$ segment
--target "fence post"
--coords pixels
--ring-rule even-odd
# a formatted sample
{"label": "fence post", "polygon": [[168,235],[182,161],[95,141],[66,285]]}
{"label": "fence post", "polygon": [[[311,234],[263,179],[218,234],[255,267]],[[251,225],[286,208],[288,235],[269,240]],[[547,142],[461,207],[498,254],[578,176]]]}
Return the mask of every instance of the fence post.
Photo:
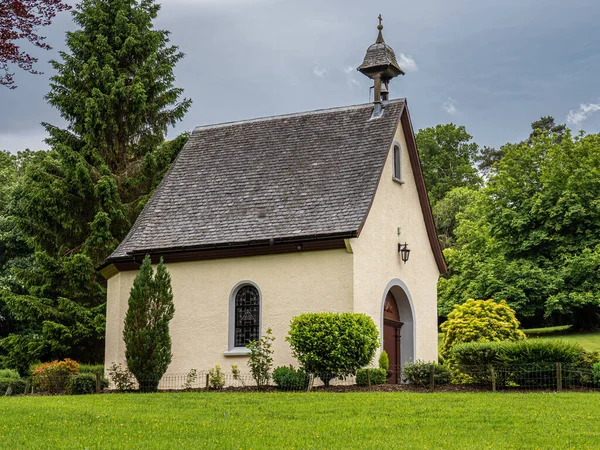
{"label": "fence post", "polygon": [[27,395],[29,389],[30,383],[29,379],[28,381],[27,379],[24,392],[24,395]]}
{"label": "fence post", "polygon": [[496,392],[496,376],[494,367],[491,365],[490,364],[491,379],[492,387],[492,391],[495,392]]}
{"label": "fence post", "polygon": [[206,374],[206,386],[205,386],[208,391],[209,385],[209,374]]}
{"label": "fence post", "polygon": [[561,363],[557,363],[556,366],[557,389],[557,391],[562,391],[562,370]]}
{"label": "fence post", "polygon": [[368,367],[366,370],[367,379],[367,383],[369,387],[371,386],[370,377],[370,373]]}
{"label": "fence post", "polygon": [[432,363],[430,367],[430,391],[432,391],[433,393],[435,386],[435,364]]}
{"label": "fence post", "polygon": [[98,394],[100,393],[101,381],[100,373],[98,372],[95,373],[96,381],[96,394]]}

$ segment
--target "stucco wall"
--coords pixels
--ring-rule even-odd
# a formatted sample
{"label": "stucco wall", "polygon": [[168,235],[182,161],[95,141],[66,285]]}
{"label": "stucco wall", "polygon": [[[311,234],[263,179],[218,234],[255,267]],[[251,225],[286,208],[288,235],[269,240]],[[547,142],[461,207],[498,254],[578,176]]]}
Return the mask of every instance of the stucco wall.
{"label": "stucco wall", "polygon": [[[439,272],[430,246],[414,179],[411,168],[403,131],[400,124],[395,135],[395,141],[401,145],[402,155],[402,177],[404,185],[393,180],[393,153],[391,147],[383,172],[376,195],[367,219],[359,238],[350,240],[354,255],[354,311],[369,314],[380,328],[382,319],[382,301],[386,294],[386,287],[391,280],[398,279],[402,281],[408,290],[414,306],[416,351],[415,359],[437,360],[437,283]],[[397,244],[407,242],[411,251],[409,260],[405,265],[401,260]]]}
{"label": "stucco wall", "polygon": [[[285,340],[291,318],[303,312],[319,312],[323,311],[340,312],[352,310],[353,267],[351,254],[344,250],[328,250],[285,254],[177,263],[167,264],[171,275],[176,313],[170,324],[173,358],[167,373],[187,373],[190,369],[207,370],[217,364],[229,372],[231,364],[238,364],[243,371],[247,371],[246,356],[225,356],[224,352],[228,350],[229,302],[231,291],[238,282],[246,280],[254,282],[260,289],[262,296],[262,332],[271,327],[275,336],[274,349],[274,365],[298,364],[291,356],[288,344]],[[114,362],[124,362],[124,346],[122,338],[123,323],[126,312],[130,288],[137,271],[120,272],[108,280],[106,350],[105,363],[107,367]]]}

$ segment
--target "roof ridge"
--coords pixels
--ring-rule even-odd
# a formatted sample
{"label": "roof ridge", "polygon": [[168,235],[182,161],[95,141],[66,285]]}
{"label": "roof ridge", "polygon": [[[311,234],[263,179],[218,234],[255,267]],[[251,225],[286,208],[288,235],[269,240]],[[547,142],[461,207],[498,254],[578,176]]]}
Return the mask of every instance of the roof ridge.
{"label": "roof ridge", "polygon": [[[310,115],[327,113],[332,112],[348,110],[354,110],[373,106],[372,102],[360,104],[338,107],[327,108],[279,115],[267,116],[236,121],[218,123],[198,126],[194,128],[194,131],[201,130],[205,130],[241,124],[255,123],[273,120],[300,117]],[[406,102],[406,98],[396,98],[398,99],[393,99],[382,102],[383,106],[400,102]]]}

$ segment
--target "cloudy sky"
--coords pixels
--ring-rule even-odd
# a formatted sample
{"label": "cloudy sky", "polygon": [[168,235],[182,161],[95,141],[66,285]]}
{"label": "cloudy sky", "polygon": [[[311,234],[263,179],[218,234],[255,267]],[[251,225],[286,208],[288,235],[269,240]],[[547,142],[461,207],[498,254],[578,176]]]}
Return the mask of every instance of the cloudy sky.
{"label": "cloudy sky", "polygon": [[[574,129],[600,133],[600,2],[593,0],[423,0],[416,2],[389,0],[370,1],[356,0],[162,0],[163,7],[156,26],[172,31],[172,40],[187,56],[176,68],[177,83],[194,102],[184,121],[169,132],[170,137],[199,125],[367,102],[370,82],[354,69],[361,63],[366,48],[376,39],[377,14],[383,14],[385,39],[395,50],[407,75],[394,80],[390,86],[390,97],[407,97],[415,129],[450,122],[464,125],[480,145],[499,146],[506,142],[520,140],[528,135],[530,123],[543,115],[550,115]],[[42,121],[62,125],[61,116],[43,100],[52,70],[45,61],[55,57],[64,46],[64,32],[73,28],[68,12],[43,31],[54,50],[39,53],[41,77],[17,72],[18,89],[10,91],[0,86],[0,147],[12,151],[45,148]]]}

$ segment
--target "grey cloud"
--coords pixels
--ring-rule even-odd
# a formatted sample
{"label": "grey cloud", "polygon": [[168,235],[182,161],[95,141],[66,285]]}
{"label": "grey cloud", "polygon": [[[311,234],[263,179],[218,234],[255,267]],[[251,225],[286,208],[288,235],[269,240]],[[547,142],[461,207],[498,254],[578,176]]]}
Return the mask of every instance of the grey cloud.
{"label": "grey cloud", "polygon": [[[367,102],[371,82],[360,74],[345,69],[359,64],[367,47],[375,40],[378,13],[384,16],[384,38],[399,54],[410,55],[419,69],[395,80],[390,84],[391,97],[407,97],[416,129],[459,119],[481,145],[499,145],[524,138],[528,134],[529,123],[543,115],[564,118],[574,105],[588,103],[599,96],[596,73],[600,72],[600,60],[596,49],[600,47],[600,4],[591,0],[574,0],[567,4],[558,0],[475,0],[403,2],[384,0],[379,2],[294,0],[165,0],[156,27],[172,30],[172,41],[187,55],[176,68],[177,83],[194,102],[185,119],[168,133],[170,137],[199,125],[262,116]],[[43,96],[48,90],[49,67],[43,63],[44,76],[18,75],[19,90],[10,91],[1,88],[0,146],[15,151],[25,147],[38,148],[43,132],[39,122],[62,123],[58,113],[45,103]],[[63,15],[46,32],[55,50],[40,55],[42,59],[56,58],[64,40],[64,32],[72,26],[67,15]],[[451,117],[439,106],[453,98],[460,107],[460,115]],[[318,77],[312,72],[315,67],[327,69],[327,76]],[[585,125],[598,126],[591,118]]]}

